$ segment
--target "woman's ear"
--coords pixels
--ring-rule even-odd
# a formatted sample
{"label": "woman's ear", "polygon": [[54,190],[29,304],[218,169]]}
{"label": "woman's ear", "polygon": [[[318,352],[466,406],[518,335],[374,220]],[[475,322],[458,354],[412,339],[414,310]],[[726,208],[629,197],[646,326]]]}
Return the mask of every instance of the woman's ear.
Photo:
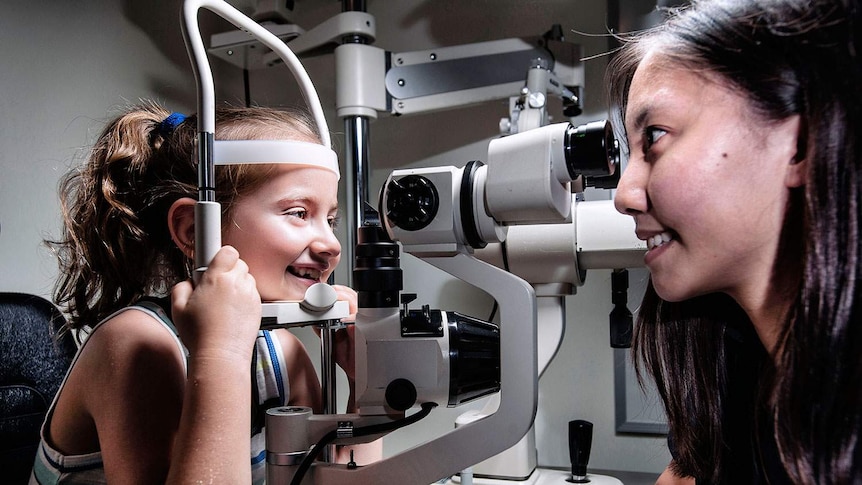
{"label": "woman's ear", "polygon": [[796,134],[795,153],[790,161],[786,171],[785,184],[788,188],[796,188],[806,185],[808,168],[807,157],[807,135],[803,125],[800,121],[800,118],[797,114],[793,123],[795,126],[794,130]]}
{"label": "woman's ear", "polygon": [[187,257],[194,258],[194,241],[195,235],[194,212],[196,201],[191,198],[186,197],[177,200],[171,206],[168,212],[168,218],[167,222],[171,237],[175,244]]}
{"label": "woman's ear", "polygon": [[788,188],[797,188],[805,185],[807,181],[807,175],[808,165],[807,160],[802,153],[801,156],[803,158],[793,160],[788,166],[786,175],[785,184]]}

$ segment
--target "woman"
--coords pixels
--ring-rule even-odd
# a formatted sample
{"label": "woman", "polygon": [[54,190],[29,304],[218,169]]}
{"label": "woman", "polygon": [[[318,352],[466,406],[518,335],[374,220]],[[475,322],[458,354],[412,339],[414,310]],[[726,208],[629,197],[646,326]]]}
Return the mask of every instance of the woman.
{"label": "woman", "polygon": [[736,483],[862,483],[862,323],[860,317],[862,174],[858,142],[861,101],[857,2],[839,0],[703,0],[674,14],[664,25],[628,40],[609,68],[609,91],[622,117],[630,154],[616,194],[617,209],[635,218],[638,236],[648,242],[645,260],[652,279],[641,309],[633,348],[641,371],[654,377],[668,417],[673,460],[659,482]]}

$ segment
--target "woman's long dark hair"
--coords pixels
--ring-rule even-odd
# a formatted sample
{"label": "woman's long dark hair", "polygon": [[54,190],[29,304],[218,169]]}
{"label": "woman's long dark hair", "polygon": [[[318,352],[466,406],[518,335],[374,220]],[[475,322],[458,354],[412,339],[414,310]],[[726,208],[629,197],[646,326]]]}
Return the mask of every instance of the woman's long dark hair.
{"label": "woman's long dark hair", "polygon": [[[47,242],[58,254],[61,273],[54,292],[55,302],[68,313],[71,328],[94,325],[111,313],[146,296],[163,295],[175,284],[190,277],[189,260],[171,239],[167,224],[168,211],[174,201],[184,197],[197,199],[196,118],[192,116],[170,130],[161,125],[171,112],[153,102],[145,102],[132,108],[109,123],[94,145],[87,161],[67,174],[61,181],[60,190],[64,227],[61,239]],[[319,141],[316,130],[304,112],[253,107],[249,108],[219,108],[216,113],[216,139],[278,139],[287,137],[307,141]],[[217,199],[222,205],[223,218],[227,218],[235,200],[254,189],[265,180],[270,165],[232,165],[216,168]]]}
{"label": "woman's long dark hair", "polygon": [[[777,264],[797,261],[798,289],[764,381],[754,382],[748,390],[771,412],[768,429],[774,436],[783,465],[793,482],[817,484],[862,483],[862,294],[862,244],[860,228],[862,201],[862,163],[859,147],[862,100],[858,0],[695,0],[691,6],[674,13],[662,26],[628,40],[609,66],[608,88],[612,104],[624,116],[631,79],[645,53],[655,51],[674,66],[717,75],[746,98],[765,120],[780,120],[799,114],[801,126],[799,153],[808,163],[806,187],[792,192]],[[642,306],[633,349],[640,370],[653,376],[667,412],[678,473],[718,483],[726,482],[729,475],[728,424],[722,421],[728,399],[726,333],[733,322],[751,324],[732,300],[717,294],[679,303],[663,302],[650,288]]]}

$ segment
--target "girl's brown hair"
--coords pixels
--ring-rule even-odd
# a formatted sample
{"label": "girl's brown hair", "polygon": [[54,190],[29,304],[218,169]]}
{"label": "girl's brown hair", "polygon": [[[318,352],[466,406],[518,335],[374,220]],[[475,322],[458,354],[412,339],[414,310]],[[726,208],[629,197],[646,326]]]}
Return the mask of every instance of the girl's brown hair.
{"label": "girl's brown hair", "polygon": [[[66,174],[59,185],[64,226],[61,239],[47,242],[58,254],[61,275],[56,285],[54,295],[56,303],[68,313],[71,328],[94,325],[114,311],[135,302],[142,297],[164,295],[172,286],[190,276],[189,260],[171,239],[167,224],[168,210],[175,201],[184,197],[197,198],[196,117],[191,115],[175,127],[166,127],[162,122],[172,113],[154,102],[143,102],[111,121],[98,138],[84,164]],[[306,114],[298,111],[254,108],[218,108],[216,114],[216,139],[292,139],[319,142],[319,135]],[[231,165],[216,167],[216,198],[222,205],[223,220],[227,221],[233,205],[240,197],[253,191],[266,179],[271,165]]]}

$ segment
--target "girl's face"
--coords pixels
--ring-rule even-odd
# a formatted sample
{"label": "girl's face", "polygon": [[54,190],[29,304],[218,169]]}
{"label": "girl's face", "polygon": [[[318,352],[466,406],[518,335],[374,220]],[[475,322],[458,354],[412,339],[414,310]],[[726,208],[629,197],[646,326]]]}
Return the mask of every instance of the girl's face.
{"label": "girl's face", "polygon": [[796,159],[798,121],[796,117],[780,122],[767,122],[757,115],[743,96],[711,75],[678,68],[656,53],[651,53],[641,62],[632,81],[626,114],[626,129],[631,153],[618,187],[615,202],[618,211],[635,217],[637,238],[647,241],[648,249],[645,260],[658,295],[667,301],[677,301],[712,292],[726,292],[744,305],[744,299],[767,297],[788,197],[787,187],[799,182],[790,175]]}
{"label": "girl's face", "polygon": [[269,178],[255,191],[240,198],[232,209],[232,219],[224,233],[223,242],[235,247],[255,278],[261,298],[266,301],[303,299],[307,287],[319,282],[325,282],[339,262],[341,246],[334,233],[337,217],[337,176],[325,169],[277,164]]}

